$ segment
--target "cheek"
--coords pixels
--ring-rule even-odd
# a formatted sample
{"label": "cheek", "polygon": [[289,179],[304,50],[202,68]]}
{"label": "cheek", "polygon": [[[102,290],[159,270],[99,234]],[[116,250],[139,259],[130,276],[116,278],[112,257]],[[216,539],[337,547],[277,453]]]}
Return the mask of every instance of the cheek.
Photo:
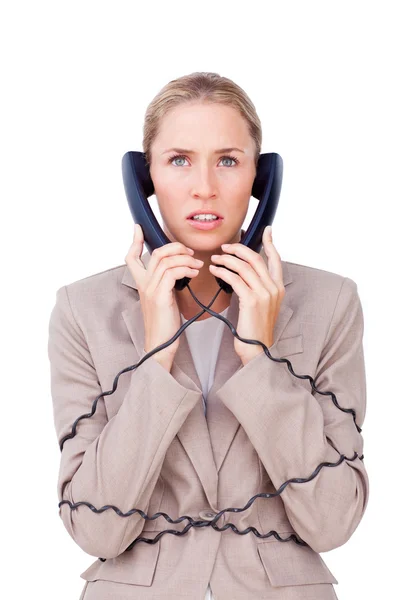
{"label": "cheek", "polygon": [[253,181],[251,182],[249,178],[241,176],[243,177],[237,177],[222,179],[220,182],[220,187],[222,194],[231,201],[242,202],[242,200],[249,199],[251,192]]}
{"label": "cheek", "polygon": [[156,188],[155,191],[157,202],[162,218],[169,223],[179,220],[182,209],[182,200],[183,196],[176,187],[171,188],[164,184],[164,181],[163,184],[160,188]]}
{"label": "cheek", "polygon": [[226,200],[225,204],[229,209],[231,213],[237,216],[243,216],[247,213],[251,197],[250,191],[249,187],[244,185],[238,184],[225,191],[225,196]]}
{"label": "cheek", "polygon": [[160,166],[152,168],[151,175],[155,190],[156,197],[164,199],[174,199],[180,195],[183,187],[181,179],[175,174],[171,168],[164,168]]}
{"label": "cheek", "polygon": [[162,217],[170,221],[179,216],[179,207],[182,203],[182,200],[185,196],[183,187],[174,177],[169,176],[165,173],[153,179],[155,194]]}

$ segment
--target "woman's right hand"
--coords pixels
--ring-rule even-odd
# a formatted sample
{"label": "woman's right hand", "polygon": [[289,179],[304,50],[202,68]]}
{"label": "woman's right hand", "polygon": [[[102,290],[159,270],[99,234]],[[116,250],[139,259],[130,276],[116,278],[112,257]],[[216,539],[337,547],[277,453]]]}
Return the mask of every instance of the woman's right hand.
{"label": "woman's right hand", "polygon": [[[147,270],[141,260],[144,243],[143,231],[140,225],[136,223],[133,242],[125,258],[126,263],[132,274],[138,290],[143,315],[145,332],[145,351],[149,352],[172,338],[181,326],[180,311],[176,301],[176,296],[174,287],[177,280],[186,276],[195,278],[204,262],[193,258],[193,251],[179,242],[171,242],[153,250],[150,258]],[[171,344],[165,348],[153,354],[154,358],[170,372],[174,357],[179,345],[180,337]]]}

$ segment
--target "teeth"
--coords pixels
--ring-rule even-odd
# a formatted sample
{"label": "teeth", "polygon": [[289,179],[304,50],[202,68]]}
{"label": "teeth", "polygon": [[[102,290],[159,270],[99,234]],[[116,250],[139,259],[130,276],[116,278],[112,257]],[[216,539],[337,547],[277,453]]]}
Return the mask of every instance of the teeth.
{"label": "teeth", "polygon": [[191,217],[195,220],[215,220],[219,217],[217,217],[211,214],[203,214],[201,215],[196,215],[193,217]]}

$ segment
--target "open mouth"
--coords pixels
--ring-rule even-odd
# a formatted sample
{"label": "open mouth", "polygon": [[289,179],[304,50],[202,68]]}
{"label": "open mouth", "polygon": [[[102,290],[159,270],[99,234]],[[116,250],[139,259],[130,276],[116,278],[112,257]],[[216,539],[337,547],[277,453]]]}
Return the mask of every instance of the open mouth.
{"label": "open mouth", "polygon": [[221,217],[211,218],[203,219],[195,218],[195,216],[189,217],[190,220],[194,220],[200,222],[209,222],[217,220],[222,219]]}
{"label": "open mouth", "polygon": [[186,219],[193,226],[198,229],[203,230],[208,230],[213,229],[221,225],[223,218],[219,217],[215,219],[205,219],[201,220],[199,219],[195,219],[192,217]]}

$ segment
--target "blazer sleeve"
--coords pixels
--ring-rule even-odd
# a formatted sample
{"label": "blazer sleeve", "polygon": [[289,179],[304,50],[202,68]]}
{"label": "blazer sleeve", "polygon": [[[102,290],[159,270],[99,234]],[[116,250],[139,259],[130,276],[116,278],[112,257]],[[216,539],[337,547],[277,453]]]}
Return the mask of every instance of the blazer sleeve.
{"label": "blazer sleeve", "polygon": [[[197,391],[185,389],[154,357],[150,357],[130,374],[124,373],[119,377],[130,377],[130,382],[117,415],[108,420],[103,397],[98,400],[96,411],[91,417],[78,421],[75,435],[63,443],[58,479],[58,501],[67,500],[72,503],[89,502],[97,509],[112,504],[125,513],[134,508],[142,509],[147,515],[149,502],[160,473],[166,452],[176,434],[202,394]],[[85,336],[72,314],[67,285],[56,291],[56,301],[49,320],[48,355],[50,363],[51,389],[55,427],[59,442],[72,431],[72,425],[79,416],[91,412],[93,402],[103,391],[100,385]],[[59,514],[70,536],[88,554],[99,557],[113,558],[121,554],[143,529],[146,520],[136,512],[130,516],[123,517],[110,508],[100,513],[83,504],[72,510],[67,502],[60,507]]]}
{"label": "blazer sleeve", "polygon": [[[288,483],[280,494],[290,523],[302,539],[317,552],[326,552],[342,545],[350,538],[363,517],[369,499],[369,482],[364,463],[359,457],[363,454],[363,436],[356,428],[352,413],[343,412],[335,406],[330,395],[325,395],[312,391],[309,379],[297,379],[288,369],[287,363],[274,362],[262,351],[231,377],[217,392],[220,399],[234,414],[246,432],[257,452],[275,488],[279,489],[283,483],[292,478],[309,478],[319,464],[325,462],[336,463],[342,454],[351,459],[356,451],[359,456],[352,461],[344,460],[336,466],[323,466],[311,481]],[[313,381],[319,390],[334,392],[339,406],[356,410],[356,421],[361,429],[366,413],[366,383],[363,346],[362,342],[364,328],[363,313],[356,282],[344,277]],[[275,343],[268,349],[273,357],[281,358]],[[306,374],[293,369],[299,375]]]}

